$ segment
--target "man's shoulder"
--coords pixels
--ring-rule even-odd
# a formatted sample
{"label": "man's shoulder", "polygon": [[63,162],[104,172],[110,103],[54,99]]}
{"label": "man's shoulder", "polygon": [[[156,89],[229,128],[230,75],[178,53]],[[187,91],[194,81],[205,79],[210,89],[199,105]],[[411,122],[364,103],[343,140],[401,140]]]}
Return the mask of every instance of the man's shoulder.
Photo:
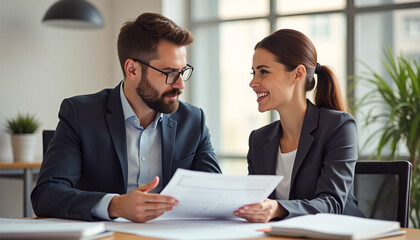
{"label": "man's shoulder", "polygon": [[108,103],[113,89],[109,88],[110,89],[107,88],[95,93],[80,95],[73,96],[68,98],[64,99],[62,104],[66,105],[70,103],[72,105],[78,108],[94,108],[103,106],[104,108]]}
{"label": "man's shoulder", "polygon": [[164,115],[168,116],[171,120],[172,119],[178,122],[187,122],[191,123],[192,122],[199,121],[201,122],[204,117],[204,113],[203,113],[202,109],[199,108],[193,105],[183,102],[180,101],[179,104],[177,111],[171,114]]}
{"label": "man's shoulder", "polygon": [[89,94],[79,95],[77,95],[69,98],[67,98],[73,102],[82,103],[88,103],[95,102],[108,99],[113,89],[109,89],[111,88],[107,89],[104,89],[98,92]]}
{"label": "man's shoulder", "polygon": [[179,102],[179,106],[176,112],[171,115],[177,115],[194,114],[201,114],[202,111],[201,108],[195,106],[191,104],[180,101]]}

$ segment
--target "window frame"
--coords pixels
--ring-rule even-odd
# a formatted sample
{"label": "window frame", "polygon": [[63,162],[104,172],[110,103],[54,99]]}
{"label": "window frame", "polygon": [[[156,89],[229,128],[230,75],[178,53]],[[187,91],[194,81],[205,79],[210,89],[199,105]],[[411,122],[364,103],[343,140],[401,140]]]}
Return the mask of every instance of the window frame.
{"label": "window frame", "polygon": [[[355,76],[355,62],[349,59],[355,59],[355,21],[357,15],[361,14],[399,10],[420,8],[420,2],[396,3],[392,3],[380,4],[372,6],[357,6],[354,0],[347,0],[344,8],[335,10],[304,12],[289,14],[281,14],[277,13],[277,0],[269,0],[269,14],[265,16],[224,19],[217,18],[202,20],[194,20],[191,13],[192,5],[192,0],[187,0],[187,24],[193,32],[200,27],[208,25],[219,25],[226,22],[243,21],[247,21],[263,19],[269,21],[270,31],[271,33],[277,29],[277,20],[285,17],[318,15],[339,13],[344,14],[344,18],[346,22],[346,41],[345,48],[346,58],[345,69],[346,71],[345,76]],[[218,155],[219,159],[243,159],[247,156],[226,154]],[[272,111],[270,115],[271,122],[278,119],[277,113]],[[347,90],[353,85],[354,81],[353,79],[347,79],[346,84]],[[355,98],[354,90],[348,93],[348,98]],[[360,158],[368,158],[369,156],[361,155]],[[190,51],[194,51],[193,47]]]}

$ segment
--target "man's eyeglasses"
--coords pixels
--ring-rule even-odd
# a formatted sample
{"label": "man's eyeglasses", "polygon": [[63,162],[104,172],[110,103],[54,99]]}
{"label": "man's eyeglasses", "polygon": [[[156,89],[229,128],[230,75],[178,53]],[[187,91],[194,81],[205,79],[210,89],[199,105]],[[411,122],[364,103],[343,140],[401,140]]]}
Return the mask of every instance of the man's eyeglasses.
{"label": "man's eyeglasses", "polygon": [[133,59],[133,60],[149,67],[167,76],[166,77],[165,83],[168,85],[171,85],[175,83],[178,79],[181,74],[182,78],[182,81],[186,82],[185,81],[189,80],[193,72],[193,68],[194,69],[191,65],[187,64],[187,66],[180,71],[178,71],[166,72],[152,66],[138,59]]}

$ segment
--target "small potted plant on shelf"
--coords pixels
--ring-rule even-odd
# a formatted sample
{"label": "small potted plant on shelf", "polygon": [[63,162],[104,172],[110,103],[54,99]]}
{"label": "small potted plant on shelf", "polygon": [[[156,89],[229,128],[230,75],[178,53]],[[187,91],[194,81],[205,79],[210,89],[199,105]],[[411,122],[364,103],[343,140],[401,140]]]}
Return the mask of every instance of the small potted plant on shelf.
{"label": "small potted plant on shelf", "polygon": [[34,158],[36,139],[35,131],[39,128],[39,123],[35,116],[30,114],[23,115],[19,113],[16,118],[8,119],[6,125],[7,129],[11,134],[12,145],[14,158],[14,162],[33,162]]}

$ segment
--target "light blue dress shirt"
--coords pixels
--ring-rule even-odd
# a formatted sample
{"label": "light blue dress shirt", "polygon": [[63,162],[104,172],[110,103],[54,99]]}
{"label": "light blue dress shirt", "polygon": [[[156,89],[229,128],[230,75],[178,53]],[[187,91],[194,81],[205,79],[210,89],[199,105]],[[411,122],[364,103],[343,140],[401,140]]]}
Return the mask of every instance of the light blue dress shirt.
{"label": "light blue dress shirt", "polygon": [[[162,180],[162,164],[161,141],[161,130],[160,123],[162,119],[162,114],[158,113],[154,121],[148,125],[145,130],[138,118],[129,104],[122,90],[122,84],[121,87],[121,100],[125,119],[127,147],[128,165],[128,175],[127,192],[130,192],[139,186],[147,183],[153,180],[156,175]],[[160,192],[162,189],[162,181],[159,181],[159,185],[150,192]]]}
{"label": "light blue dress shirt", "polygon": [[[149,192],[159,192],[163,189],[162,180],[162,163],[161,140],[161,123],[163,115],[162,113],[157,113],[155,120],[144,129],[125,96],[122,83],[120,90],[120,95],[125,121],[126,138],[127,146],[128,168],[127,193],[132,191],[139,186],[147,183],[153,180],[156,175],[160,178],[159,185]],[[107,194],[93,207],[92,211],[93,215],[102,219],[110,220],[108,213],[108,208],[111,198],[119,194]]]}

